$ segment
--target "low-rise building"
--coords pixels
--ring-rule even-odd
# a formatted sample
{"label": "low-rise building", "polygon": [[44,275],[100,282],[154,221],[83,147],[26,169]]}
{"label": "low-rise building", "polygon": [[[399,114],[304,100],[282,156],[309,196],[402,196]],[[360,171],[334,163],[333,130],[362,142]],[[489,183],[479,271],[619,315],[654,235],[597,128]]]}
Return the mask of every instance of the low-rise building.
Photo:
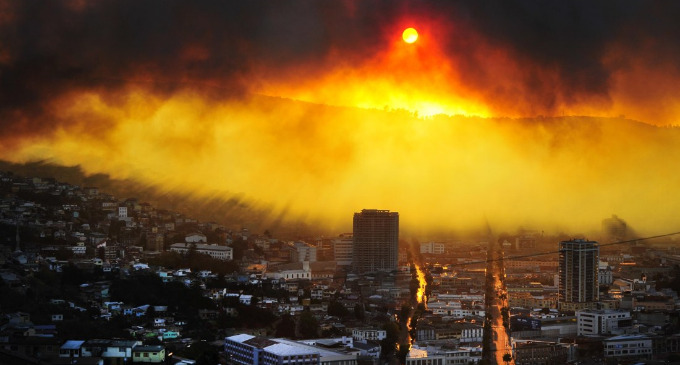
{"label": "low-rise building", "polygon": [[652,339],[645,335],[622,335],[609,338],[603,341],[604,349],[604,356],[608,358],[644,359],[651,359],[653,354]]}
{"label": "low-rise building", "polygon": [[352,336],[355,341],[364,341],[368,340],[373,341],[378,341],[383,340],[386,336],[386,330],[373,328],[356,328],[352,330]]}
{"label": "low-rise building", "polygon": [[589,309],[576,312],[577,319],[578,333],[579,336],[588,335],[619,334],[624,332],[626,328],[630,328],[632,325],[632,320],[630,312],[621,310],[595,310]]}
{"label": "low-rise building", "polygon": [[414,345],[410,350],[405,359],[405,365],[446,365],[446,357],[444,353],[438,352],[429,351],[425,349],[420,348]]}
{"label": "low-rise building", "polygon": [[[237,335],[225,338],[225,352],[231,363],[245,365],[285,365],[289,364],[302,365],[317,365],[322,364],[321,357],[321,351],[330,352],[329,350],[324,350],[308,345],[288,340],[278,339],[271,339],[244,334]],[[354,362],[348,362],[347,365],[356,364],[356,356],[354,356]]]}
{"label": "low-rise building", "polygon": [[162,346],[135,346],[132,350],[133,362],[138,363],[165,363],[165,348]]}
{"label": "low-rise building", "polygon": [[177,252],[182,254],[186,254],[190,249],[195,248],[197,253],[206,254],[215,259],[222,260],[233,260],[233,249],[228,246],[220,246],[216,244],[188,243],[176,243],[171,245],[171,251]]}
{"label": "low-rise building", "polygon": [[533,365],[537,364],[546,365],[553,365],[566,364],[568,359],[568,348],[558,343],[552,342],[528,340],[530,341],[515,341],[513,350],[515,363],[517,365]]}
{"label": "low-rise building", "polygon": [[445,247],[444,243],[436,242],[430,242],[426,243],[421,243],[420,246],[420,253],[427,254],[444,254],[445,250]]}

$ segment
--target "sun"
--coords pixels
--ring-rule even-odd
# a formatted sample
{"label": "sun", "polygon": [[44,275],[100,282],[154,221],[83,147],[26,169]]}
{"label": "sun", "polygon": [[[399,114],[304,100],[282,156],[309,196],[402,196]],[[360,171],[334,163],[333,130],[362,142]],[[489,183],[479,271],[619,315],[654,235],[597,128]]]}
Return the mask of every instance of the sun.
{"label": "sun", "polygon": [[402,37],[404,41],[405,42],[411,44],[417,41],[418,37],[418,32],[413,28],[408,28],[403,31]]}

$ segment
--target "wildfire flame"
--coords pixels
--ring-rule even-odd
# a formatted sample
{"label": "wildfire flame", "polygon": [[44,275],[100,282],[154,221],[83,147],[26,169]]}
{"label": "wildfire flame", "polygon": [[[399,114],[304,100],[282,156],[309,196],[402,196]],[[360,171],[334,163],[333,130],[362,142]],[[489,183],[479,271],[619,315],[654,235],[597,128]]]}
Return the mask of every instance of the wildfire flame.
{"label": "wildfire flame", "polygon": [[423,303],[427,308],[427,298],[425,295],[425,289],[427,284],[426,282],[425,275],[421,268],[418,264],[414,264],[414,266],[416,270],[417,278],[419,282],[419,286],[416,294],[416,298],[418,303]]}

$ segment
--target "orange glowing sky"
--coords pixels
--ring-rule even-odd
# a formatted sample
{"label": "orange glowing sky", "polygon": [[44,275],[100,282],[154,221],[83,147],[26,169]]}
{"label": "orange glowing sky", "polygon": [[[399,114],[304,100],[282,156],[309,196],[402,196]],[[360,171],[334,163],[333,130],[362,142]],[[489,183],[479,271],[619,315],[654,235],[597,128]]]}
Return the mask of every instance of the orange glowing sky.
{"label": "orange glowing sky", "polygon": [[[63,165],[79,165],[86,174],[102,173],[170,191],[225,198],[236,196],[277,216],[285,215],[342,232],[348,228],[352,212],[367,208],[399,210],[404,228],[415,232],[472,227],[486,218],[508,230],[520,225],[580,231],[597,228],[601,219],[615,213],[643,231],[673,230],[680,196],[673,190],[680,178],[672,164],[680,154],[676,124],[680,110],[678,5],[654,2],[613,7],[605,3],[535,4],[529,1],[437,3],[429,2],[205,2],[194,4],[170,1],[158,4],[130,1],[24,3],[0,0],[0,159],[21,163],[40,160]],[[405,43],[401,33],[410,26],[418,30],[417,42]]]}

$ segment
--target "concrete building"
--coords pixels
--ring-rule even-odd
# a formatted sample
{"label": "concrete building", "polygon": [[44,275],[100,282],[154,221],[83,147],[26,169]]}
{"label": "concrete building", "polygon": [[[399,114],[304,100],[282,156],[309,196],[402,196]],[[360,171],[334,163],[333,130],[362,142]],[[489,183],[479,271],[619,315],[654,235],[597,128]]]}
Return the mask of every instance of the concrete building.
{"label": "concrete building", "polygon": [[210,256],[215,259],[222,260],[233,260],[233,248],[226,246],[220,246],[215,244],[187,243],[176,243],[171,245],[171,251],[177,252],[182,254],[186,254],[193,247],[195,247],[197,253],[206,254]]}
{"label": "concrete building", "polygon": [[244,334],[240,334],[225,338],[225,352],[232,363],[246,365],[285,365],[289,364],[302,365],[356,365],[356,360],[359,350],[350,351],[334,350],[281,338],[271,339]]}
{"label": "concrete building", "polygon": [[568,359],[568,348],[559,343],[543,341],[536,341],[531,340],[527,341],[515,341],[514,348],[513,348],[515,364],[518,365],[534,365],[538,364],[545,365],[553,365],[566,364]]}
{"label": "concrete building", "polygon": [[445,354],[438,351],[436,352],[426,350],[428,349],[423,349],[416,346],[413,346],[410,350],[405,359],[405,365],[446,365],[446,358]]}
{"label": "concrete building", "polygon": [[337,238],[332,241],[333,245],[334,259],[337,265],[342,266],[352,266],[353,250],[353,238],[352,234],[346,233],[347,234],[342,234]]}
{"label": "concrete building", "polygon": [[463,365],[476,364],[481,361],[482,350],[481,346],[477,347],[464,347],[462,346],[457,349],[453,350],[445,350],[444,355],[446,360],[444,365],[456,365],[460,364]]}
{"label": "concrete building", "polygon": [[309,262],[292,262],[294,263],[285,264],[269,267],[266,272],[266,277],[272,279],[299,280],[310,280],[312,277],[312,273]]}
{"label": "concrete building", "polygon": [[609,263],[600,261],[599,263],[598,276],[598,281],[599,285],[611,285],[613,282],[613,276],[612,267],[607,264]]}
{"label": "concrete building", "polygon": [[392,271],[397,270],[398,260],[399,216],[397,212],[391,212],[387,210],[365,209],[358,213],[354,213],[353,226],[353,268],[355,272],[360,274],[364,273],[382,271]]}
{"label": "concrete building", "polygon": [[386,338],[386,330],[373,328],[356,328],[352,330],[352,336],[354,340],[359,341],[371,340],[374,341],[380,341]]}
{"label": "concrete building", "polygon": [[[296,348],[300,350],[306,350],[319,352],[319,365],[357,365],[357,356],[361,351],[357,349],[348,349],[337,347],[326,348],[327,340],[316,341],[316,345],[310,345],[306,344],[302,341],[297,341],[281,338],[272,339],[282,345],[288,345]],[[301,363],[297,362],[296,365]],[[336,341],[330,341],[331,343]]]}
{"label": "concrete building", "polygon": [[615,358],[631,360],[636,359],[651,359],[653,354],[653,339],[645,335],[622,335],[609,338],[603,341],[604,351],[604,356],[607,358]]}
{"label": "concrete building", "polygon": [[133,354],[132,362],[137,363],[165,363],[165,348],[162,346],[135,346],[132,350],[132,356]]}
{"label": "concrete building", "polygon": [[420,253],[429,254],[444,254],[445,250],[445,246],[444,243],[433,242],[430,242],[426,243],[421,243],[420,246]]}
{"label": "concrete building", "polygon": [[313,262],[317,261],[317,247],[311,244],[301,241],[290,242],[289,244],[291,251],[291,256],[290,258],[292,262],[301,262],[305,261],[309,262]]}
{"label": "concrete building", "polygon": [[319,365],[319,353],[305,348],[300,349],[286,344],[281,344],[270,339],[244,334],[240,334],[225,338],[225,352],[232,363],[246,365],[281,365],[288,364],[311,365]]}
{"label": "concrete building", "polygon": [[559,309],[564,310],[578,310],[588,308],[594,308],[599,298],[598,276],[599,262],[599,246],[597,242],[580,239],[575,239],[568,241],[563,241],[559,243],[559,285],[558,289],[559,297]]}
{"label": "concrete building", "polygon": [[627,311],[617,310],[597,310],[587,309],[576,312],[578,331],[578,336],[589,335],[619,334],[624,333],[625,329],[632,327],[632,322],[631,313]]}
{"label": "concrete building", "polygon": [[627,225],[625,221],[621,219],[616,215],[612,215],[611,218],[607,218],[602,221],[602,229],[605,236],[614,241],[617,240],[621,240],[626,238],[628,233]]}

